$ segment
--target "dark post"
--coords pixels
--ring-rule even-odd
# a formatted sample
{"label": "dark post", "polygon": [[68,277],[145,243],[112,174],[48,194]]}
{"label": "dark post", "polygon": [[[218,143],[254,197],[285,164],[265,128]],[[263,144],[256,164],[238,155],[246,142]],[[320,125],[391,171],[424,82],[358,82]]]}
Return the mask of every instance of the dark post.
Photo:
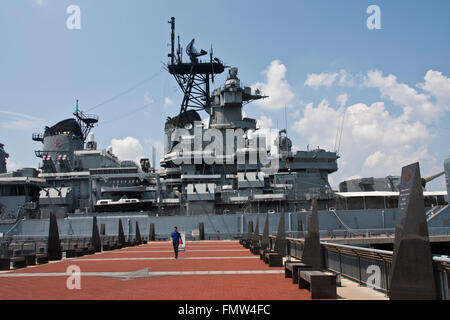
{"label": "dark post", "polygon": [[252,235],[251,243],[250,247],[250,251],[255,255],[260,253],[259,228],[259,217],[257,214],[257,217],[255,229],[253,234]]}
{"label": "dark post", "polygon": [[100,234],[104,236],[105,234],[106,236],[106,232],[105,229],[106,231],[105,224],[101,224],[100,229]]}
{"label": "dark post", "polygon": [[205,223],[201,222],[199,224],[199,240],[205,240],[204,224]]}
{"label": "dark post", "polygon": [[307,265],[320,269],[322,268],[322,260],[320,243],[319,226],[317,204],[317,199],[313,198],[311,208],[311,215],[308,217],[307,234],[305,238],[304,249],[302,255],[302,262]]}
{"label": "dark post", "polygon": [[265,223],[263,231],[262,239],[261,244],[263,250],[268,250],[269,246],[269,221],[268,212],[266,215]]}
{"label": "dark post", "polygon": [[101,241],[99,232],[98,227],[97,220],[96,216],[93,216],[93,224],[91,240],[92,245],[95,249],[96,252],[100,252],[101,250]]}
{"label": "dark post", "polygon": [[136,242],[138,245],[142,244],[142,242],[139,226],[138,221],[136,221]]}
{"label": "dark post", "polygon": [[287,255],[286,254],[286,246],[285,225],[285,221],[284,212],[283,210],[280,214],[280,218],[277,235],[275,243],[275,246],[274,251],[280,255],[283,256]]}
{"label": "dark post", "polygon": [[155,241],[155,227],[154,223],[150,223],[149,239],[149,241]]}
{"label": "dark post", "polygon": [[126,245],[125,244],[125,236],[124,234],[122,222],[120,218],[119,217],[119,222],[118,239],[118,243],[122,246]]}
{"label": "dark post", "polygon": [[259,218],[257,215],[257,219],[255,228],[253,236],[254,241],[255,241],[254,245],[257,245],[259,238]]}
{"label": "dark post", "polygon": [[414,300],[437,299],[435,284],[427,224],[425,212],[419,164],[415,163],[402,168],[397,221],[395,237],[393,257],[390,276],[390,299]]}
{"label": "dark post", "polygon": [[297,228],[298,230],[296,231],[300,232],[303,232],[303,224],[301,219],[299,218],[297,226],[298,226]]}
{"label": "dark post", "polygon": [[62,256],[61,244],[60,242],[58,226],[56,217],[54,213],[51,213],[50,216],[49,226],[48,247],[48,258],[50,261],[61,260]]}
{"label": "dark post", "polygon": [[248,223],[248,229],[247,240],[251,240],[252,239],[253,227],[253,222],[251,219]]}

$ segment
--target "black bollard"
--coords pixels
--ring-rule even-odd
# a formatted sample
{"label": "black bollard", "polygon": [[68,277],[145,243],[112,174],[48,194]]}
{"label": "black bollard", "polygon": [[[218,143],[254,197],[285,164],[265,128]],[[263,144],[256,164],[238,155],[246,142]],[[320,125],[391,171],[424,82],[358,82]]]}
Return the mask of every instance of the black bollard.
{"label": "black bollard", "polygon": [[311,206],[311,215],[308,216],[307,234],[305,238],[304,247],[302,255],[302,262],[314,268],[321,269],[322,267],[322,258],[320,241],[319,226],[317,204],[317,199],[313,198]]}
{"label": "black bollard", "polygon": [[95,252],[101,252],[101,241],[99,232],[98,227],[97,220],[96,216],[93,216],[93,226],[91,240],[92,245],[95,249]]}
{"label": "black bollard", "polygon": [[205,240],[204,225],[203,221],[202,223],[201,221],[199,224],[199,240]]}
{"label": "black bollard", "polygon": [[267,212],[266,216],[265,223],[263,230],[262,240],[261,243],[261,247],[264,251],[268,251],[269,249],[269,217]]}
{"label": "black bollard", "polygon": [[277,235],[275,242],[274,251],[279,255],[283,257],[286,255],[286,245],[285,224],[285,217],[284,212],[283,210],[280,214],[280,218],[279,223]]}
{"label": "black bollard", "polygon": [[155,241],[155,227],[154,223],[150,223],[149,234],[149,241]]}
{"label": "black bollard", "polygon": [[142,240],[139,227],[138,221],[136,221],[136,244],[140,245],[141,243],[142,245]]}
{"label": "black bollard", "polygon": [[118,238],[118,242],[121,247],[124,247],[125,245],[125,237],[122,224],[121,219],[119,219],[119,223]]}
{"label": "black bollard", "polygon": [[48,247],[48,260],[53,261],[62,259],[62,255],[61,244],[59,236],[59,232],[56,217],[54,213],[51,213],[50,216],[49,226]]}
{"label": "black bollard", "polygon": [[250,251],[255,255],[260,253],[259,233],[259,216],[257,216],[257,219],[255,229],[251,240]]}
{"label": "black bollard", "polygon": [[248,223],[248,229],[247,240],[250,240],[252,238],[253,228],[253,222],[251,219]]}
{"label": "black bollard", "polygon": [[[285,228],[285,224],[284,211],[280,212],[280,219],[278,227],[278,230],[275,242],[274,250],[269,252],[265,253],[264,262],[268,263],[269,267],[283,267],[283,259],[286,255],[286,251],[287,247],[286,242]],[[264,234],[263,237],[264,239]]]}

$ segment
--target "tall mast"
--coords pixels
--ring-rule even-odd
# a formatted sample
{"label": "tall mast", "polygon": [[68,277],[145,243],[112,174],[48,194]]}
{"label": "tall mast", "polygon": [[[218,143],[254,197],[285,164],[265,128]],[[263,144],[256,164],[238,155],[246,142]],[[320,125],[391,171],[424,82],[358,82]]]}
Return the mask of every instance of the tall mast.
{"label": "tall mast", "polygon": [[[180,38],[178,35],[178,47],[175,54],[175,18],[172,16],[169,22],[171,25],[171,51],[168,55],[171,59],[169,64],[166,66],[169,73],[173,75],[183,93],[183,99],[180,107],[179,116],[191,109],[196,111],[205,110],[208,114],[210,111],[211,100],[210,93],[210,80],[214,74],[219,74],[223,72],[226,67],[218,58],[213,57],[211,47],[210,62],[203,62],[198,58],[207,54],[206,50],[197,50],[194,46],[195,39],[192,39],[186,48],[185,52],[189,60],[183,63],[182,56],[182,50],[180,44]],[[179,117],[175,125],[177,127],[181,117]]]}
{"label": "tall mast", "polygon": [[168,23],[172,24],[171,25],[171,54],[169,54],[169,57],[171,57],[171,62],[172,66],[174,64],[175,52],[175,31],[175,18],[173,17],[171,17],[171,19]]}

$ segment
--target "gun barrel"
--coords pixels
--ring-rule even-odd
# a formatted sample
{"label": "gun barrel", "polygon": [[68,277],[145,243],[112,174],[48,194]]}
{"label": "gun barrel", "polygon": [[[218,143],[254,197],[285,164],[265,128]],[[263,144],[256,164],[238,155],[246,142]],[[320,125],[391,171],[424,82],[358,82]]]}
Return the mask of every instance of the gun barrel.
{"label": "gun barrel", "polygon": [[426,182],[429,182],[441,176],[445,173],[445,171],[441,171],[443,172],[440,172],[434,175],[427,177],[425,177]]}
{"label": "gun barrel", "polygon": [[445,173],[445,171],[441,171],[443,172],[440,172],[436,174],[426,177],[422,178],[422,184],[424,188],[426,184],[427,183],[441,176]]}

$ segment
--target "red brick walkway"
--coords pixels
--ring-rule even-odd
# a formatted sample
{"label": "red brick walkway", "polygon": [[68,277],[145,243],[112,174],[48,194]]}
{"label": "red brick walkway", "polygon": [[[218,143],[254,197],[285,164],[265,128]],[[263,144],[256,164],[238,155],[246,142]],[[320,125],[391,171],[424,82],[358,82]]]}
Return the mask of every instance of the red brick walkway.
{"label": "red brick walkway", "polygon": [[[201,242],[187,242],[186,251],[179,252],[179,260],[173,259],[172,245],[168,242],[154,242],[144,245],[117,250],[20,269],[0,274],[0,291],[1,299],[132,299],[219,300],[292,300],[309,299],[310,295],[307,291],[298,289],[290,280],[284,278],[283,268],[270,268],[235,241],[203,241]],[[70,265],[77,265],[81,271],[81,289],[68,290],[66,283],[69,276],[66,271]],[[122,273],[137,271],[141,276],[136,278]],[[141,275],[145,268],[150,272],[146,277]],[[199,271],[203,274],[192,274]]]}

